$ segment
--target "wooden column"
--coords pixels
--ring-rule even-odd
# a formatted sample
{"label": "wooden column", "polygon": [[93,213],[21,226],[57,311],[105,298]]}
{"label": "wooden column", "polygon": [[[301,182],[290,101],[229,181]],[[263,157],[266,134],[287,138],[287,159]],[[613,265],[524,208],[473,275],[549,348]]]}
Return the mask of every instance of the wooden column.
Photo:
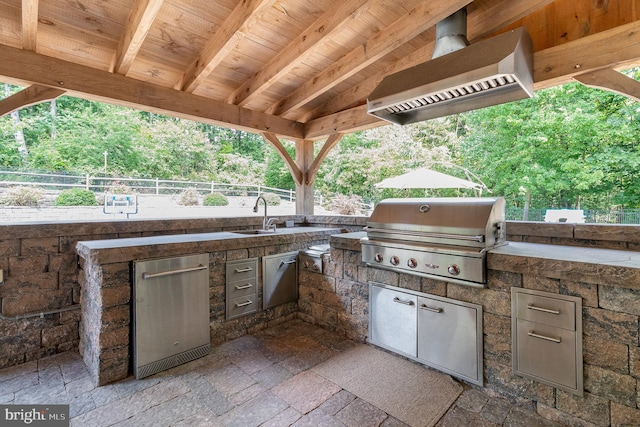
{"label": "wooden column", "polygon": [[307,140],[296,140],[296,163],[303,172],[304,179],[300,184],[296,183],[296,214],[301,215],[314,215],[314,189],[313,182],[309,182],[307,178],[307,172],[313,161],[314,149],[313,141]]}

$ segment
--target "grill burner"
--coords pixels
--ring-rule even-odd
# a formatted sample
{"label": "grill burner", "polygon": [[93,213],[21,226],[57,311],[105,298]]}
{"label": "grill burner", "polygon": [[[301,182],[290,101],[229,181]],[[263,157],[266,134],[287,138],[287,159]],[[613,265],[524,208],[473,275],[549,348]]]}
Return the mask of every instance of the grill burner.
{"label": "grill burner", "polygon": [[370,266],[471,286],[482,287],[486,284],[486,252],[494,247],[506,244],[505,219],[505,199],[500,198],[447,198],[387,199],[382,201],[377,205],[367,223],[367,236],[361,240],[363,262]]}

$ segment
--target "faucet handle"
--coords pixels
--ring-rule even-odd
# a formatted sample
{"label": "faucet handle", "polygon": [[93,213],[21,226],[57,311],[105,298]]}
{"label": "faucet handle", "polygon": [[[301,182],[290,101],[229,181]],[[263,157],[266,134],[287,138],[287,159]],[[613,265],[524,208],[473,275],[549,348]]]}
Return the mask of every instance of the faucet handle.
{"label": "faucet handle", "polygon": [[266,229],[268,229],[273,228],[275,231],[276,227],[276,221],[280,221],[280,219],[275,217],[273,217],[268,219],[266,225]]}

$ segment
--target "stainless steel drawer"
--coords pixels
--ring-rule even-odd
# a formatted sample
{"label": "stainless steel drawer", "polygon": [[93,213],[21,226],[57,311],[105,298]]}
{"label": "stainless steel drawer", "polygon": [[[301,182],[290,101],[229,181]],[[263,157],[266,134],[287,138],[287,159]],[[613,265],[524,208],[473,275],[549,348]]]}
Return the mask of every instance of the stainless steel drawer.
{"label": "stainless steel drawer", "polygon": [[257,299],[255,295],[250,295],[246,296],[227,300],[227,318],[229,319],[257,311]]}
{"label": "stainless steel drawer", "polygon": [[517,347],[514,353],[516,358],[515,362],[518,370],[540,380],[574,390],[578,389],[578,384],[576,364],[576,332],[529,321],[518,319],[517,330]]}
{"label": "stainless steel drawer", "polygon": [[580,396],[583,396],[582,320],[582,301],[579,297],[556,294],[548,292],[519,288],[512,288],[512,364],[514,373]]}
{"label": "stainless steel drawer", "polygon": [[241,280],[233,282],[228,283],[227,288],[227,298],[234,299],[240,297],[249,295],[253,295],[257,293],[257,280],[255,277],[244,280]]}
{"label": "stainless steel drawer", "polygon": [[575,302],[557,298],[518,292],[516,294],[517,314],[517,318],[557,327],[573,331],[576,329],[576,307]]}
{"label": "stainless steel drawer", "polygon": [[258,262],[257,258],[254,259],[237,261],[231,261],[227,263],[226,271],[227,275],[226,280],[227,283],[248,279],[257,278],[257,274]]}

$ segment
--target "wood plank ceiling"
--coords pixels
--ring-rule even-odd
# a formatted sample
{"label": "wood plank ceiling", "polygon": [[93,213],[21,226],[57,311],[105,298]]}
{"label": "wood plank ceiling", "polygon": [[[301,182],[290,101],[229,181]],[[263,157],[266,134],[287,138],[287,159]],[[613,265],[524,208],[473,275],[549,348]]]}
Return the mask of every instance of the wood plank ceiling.
{"label": "wood plank ceiling", "polygon": [[537,89],[570,81],[573,76],[594,70],[635,66],[640,56],[640,0],[280,0],[0,0],[0,81],[26,86],[35,85],[41,89],[30,91],[41,96],[49,92],[53,98],[61,93],[108,102],[294,140],[319,140],[338,133],[345,133],[386,124],[366,113],[365,103],[368,95],[384,76],[430,59],[433,48],[436,23],[466,5],[468,12],[468,39],[473,43],[524,24],[534,41],[534,77]]}

